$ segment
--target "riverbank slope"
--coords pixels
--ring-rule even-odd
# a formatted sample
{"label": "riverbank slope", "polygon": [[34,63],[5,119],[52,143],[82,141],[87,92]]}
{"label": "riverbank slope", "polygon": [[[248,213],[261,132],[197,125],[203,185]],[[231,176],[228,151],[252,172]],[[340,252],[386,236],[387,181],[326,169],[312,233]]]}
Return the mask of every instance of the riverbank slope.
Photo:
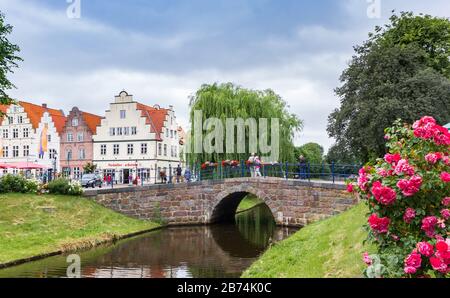
{"label": "riverbank slope", "polygon": [[374,252],[374,247],[362,244],[367,235],[362,227],[367,219],[366,214],[369,209],[362,203],[339,215],[307,226],[289,238],[273,246],[257,261],[248,269],[244,273],[242,277],[249,278],[308,278],[337,277],[341,278],[352,277],[360,277],[365,266],[361,259],[364,251]]}
{"label": "riverbank slope", "polygon": [[157,228],[159,225],[155,223],[133,219],[112,211],[82,197],[46,195],[41,196],[25,194],[0,194],[0,264],[9,263],[42,255],[88,248],[132,234]]}

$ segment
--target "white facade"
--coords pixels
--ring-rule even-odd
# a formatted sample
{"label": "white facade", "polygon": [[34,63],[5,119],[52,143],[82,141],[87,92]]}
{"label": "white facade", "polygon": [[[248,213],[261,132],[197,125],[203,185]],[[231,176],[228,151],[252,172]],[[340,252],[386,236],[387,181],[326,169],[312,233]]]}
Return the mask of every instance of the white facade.
{"label": "white facade", "polygon": [[[6,114],[3,118],[0,128],[0,163],[36,163],[52,170],[59,170],[59,157],[57,156],[59,149],[59,136],[51,117],[48,112],[44,112],[36,130],[34,128],[26,111],[21,105],[12,105],[6,110]],[[45,126],[47,126],[47,149],[42,156],[39,156],[41,133]],[[3,173],[18,173],[18,169],[3,170]]]}
{"label": "white facade", "polygon": [[[159,171],[165,168],[168,174],[169,167],[175,169],[180,162],[180,146],[177,131],[177,124],[175,114],[172,108],[165,110],[158,107],[148,107],[134,101],[132,96],[123,91],[120,95],[115,97],[115,102],[110,104],[110,109],[106,112],[105,116],[93,137],[94,144],[93,161],[99,171],[105,175],[111,175],[117,183],[130,183],[137,175],[146,182],[155,182],[159,177]],[[153,113],[157,116],[152,117]]]}

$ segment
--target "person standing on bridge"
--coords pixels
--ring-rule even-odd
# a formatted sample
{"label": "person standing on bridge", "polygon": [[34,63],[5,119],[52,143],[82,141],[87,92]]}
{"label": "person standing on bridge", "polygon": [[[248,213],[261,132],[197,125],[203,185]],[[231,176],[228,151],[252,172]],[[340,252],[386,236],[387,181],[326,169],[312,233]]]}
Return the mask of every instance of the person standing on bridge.
{"label": "person standing on bridge", "polygon": [[305,179],[307,178],[306,173],[307,165],[307,161],[306,159],[302,154],[299,158],[299,165],[298,169],[299,173],[298,174],[299,178],[304,180]]}
{"label": "person standing on bridge", "polygon": [[261,168],[261,161],[259,156],[256,156],[254,160],[255,176],[256,177],[262,177],[261,170],[260,172]]}
{"label": "person standing on bridge", "polygon": [[252,153],[248,160],[249,169],[251,177],[255,177],[255,164],[254,166],[255,160],[255,153]]}
{"label": "person standing on bridge", "polygon": [[185,171],[184,176],[186,182],[189,183],[191,182],[191,171],[189,167],[187,167]]}
{"label": "person standing on bridge", "polygon": [[178,166],[176,170],[176,182],[179,183],[181,182],[182,173],[182,169],[180,164],[178,164]]}

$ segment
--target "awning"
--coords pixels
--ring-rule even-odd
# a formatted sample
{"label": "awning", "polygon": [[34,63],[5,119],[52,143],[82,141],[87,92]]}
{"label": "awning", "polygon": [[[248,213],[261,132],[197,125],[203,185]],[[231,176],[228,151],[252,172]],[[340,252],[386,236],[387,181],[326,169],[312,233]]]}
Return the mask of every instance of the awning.
{"label": "awning", "polygon": [[5,166],[1,168],[6,169],[11,168],[18,169],[28,170],[37,169],[45,169],[49,167],[29,162],[18,162],[20,163],[16,163],[0,164],[1,165]]}

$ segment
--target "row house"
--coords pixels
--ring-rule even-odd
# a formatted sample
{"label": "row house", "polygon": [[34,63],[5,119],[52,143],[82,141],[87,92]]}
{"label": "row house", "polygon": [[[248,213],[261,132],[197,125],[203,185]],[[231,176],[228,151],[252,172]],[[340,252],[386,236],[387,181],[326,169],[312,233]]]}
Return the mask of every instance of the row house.
{"label": "row house", "polygon": [[[38,105],[22,101],[9,105],[0,105],[0,111],[4,114],[0,119],[0,162],[13,164],[18,163],[36,163],[48,169],[46,173],[50,176],[59,170],[60,166],[60,137],[66,118],[63,112],[59,110],[48,108],[46,104]],[[17,168],[9,171],[13,172],[17,172]]]}
{"label": "row house", "polygon": [[61,137],[61,170],[64,176],[76,179],[80,179],[82,175],[85,166],[93,161],[93,137],[96,133],[97,127],[100,125],[102,117],[89,113],[80,110],[75,106],[68,115],[65,123]]}
{"label": "row house", "polygon": [[105,175],[111,175],[117,183],[128,183],[138,176],[145,181],[151,177],[155,177],[163,168],[167,171],[171,168],[175,168],[181,163],[180,154],[181,156],[179,132],[175,114],[173,107],[165,109],[157,105],[149,106],[133,100],[133,96],[123,90],[115,99],[106,112],[96,133],[93,137],[93,160],[99,170]]}

